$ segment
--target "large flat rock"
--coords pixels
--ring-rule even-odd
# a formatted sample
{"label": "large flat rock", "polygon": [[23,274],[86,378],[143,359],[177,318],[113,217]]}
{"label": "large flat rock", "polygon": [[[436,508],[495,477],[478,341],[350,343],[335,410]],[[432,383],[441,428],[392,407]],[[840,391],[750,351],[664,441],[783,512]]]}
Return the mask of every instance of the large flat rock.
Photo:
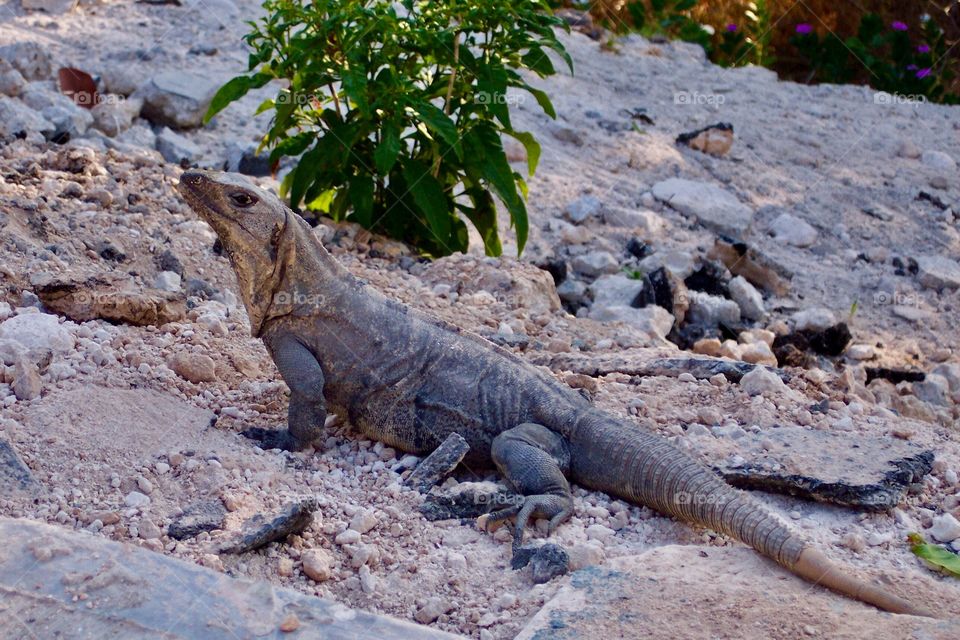
{"label": "large flat rock", "polygon": [[183,448],[197,449],[215,439],[222,440],[228,438],[228,434],[209,428],[215,416],[211,411],[199,408],[171,395],[148,389],[121,389],[87,384],[56,391],[45,397],[43,403],[34,403],[27,412],[24,428],[26,432],[56,436],[63,446],[77,450],[95,446],[109,455],[146,454]]}
{"label": "large flat rock", "polygon": [[884,510],[893,508],[902,500],[910,484],[917,482],[931,470],[935,453],[911,443],[887,437],[872,437],[850,432],[831,432],[792,427],[782,427],[744,436],[735,440],[736,454],[714,464],[730,484],[747,489],[758,489],[792,495],[808,499],[871,510]]}
{"label": "large flat rock", "polygon": [[753,218],[753,209],[739,201],[734,195],[716,185],[677,178],[672,178],[656,183],[652,189],[653,195],[681,213],[696,218],[704,227],[722,234],[741,236],[749,227]]}
{"label": "large flat rock", "polygon": [[516,640],[578,640],[587,638],[716,639],[823,638],[922,638],[933,640],[956,638],[960,611],[960,588],[911,571],[896,575],[896,591],[954,619],[940,620],[901,615],[892,615],[804,582],[746,547],[712,547],[671,545],[654,549],[643,554],[612,559],[604,565],[585,568],[563,579],[565,583],[519,633]]}
{"label": "large flat rock", "polygon": [[[250,638],[321,638],[328,640],[375,638],[382,640],[422,639],[427,640],[451,639],[456,636],[381,615],[354,610],[331,600],[312,597],[265,582],[245,581],[140,548],[118,543],[85,533],[69,531],[26,520],[0,519],[0,605],[0,638],[91,638],[236,640]],[[293,632],[282,632],[280,624],[294,616],[298,622]]]}
{"label": "large flat rock", "polygon": [[20,493],[34,493],[40,490],[30,470],[25,464],[9,442],[0,437],[0,496],[8,496]]}

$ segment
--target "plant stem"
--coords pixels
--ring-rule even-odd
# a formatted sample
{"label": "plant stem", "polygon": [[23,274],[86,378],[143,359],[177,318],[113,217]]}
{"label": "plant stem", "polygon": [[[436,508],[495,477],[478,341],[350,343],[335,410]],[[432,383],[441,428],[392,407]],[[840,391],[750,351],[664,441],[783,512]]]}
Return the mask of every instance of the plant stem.
{"label": "plant stem", "polygon": [[[444,113],[449,116],[452,112],[452,95],[455,83],[459,58],[459,31],[455,31],[453,45],[453,61],[449,78],[445,100]],[[434,157],[431,169],[431,174],[435,179],[439,174],[441,156],[438,149],[434,149]]]}
{"label": "plant stem", "polygon": [[332,82],[328,83],[328,87],[330,91],[332,99],[334,103],[337,114],[342,119],[342,115],[339,102],[336,91],[334,89]]}
{"label": "plant stem", "polygon": [[459,31],[454,31],[453,56],[453,63],[448,83],[447,92],[445,98],[445,108],[444,110],[447,115],[450,115],[452,111],[452,97],[457,71],[457,67],[459,60]]}

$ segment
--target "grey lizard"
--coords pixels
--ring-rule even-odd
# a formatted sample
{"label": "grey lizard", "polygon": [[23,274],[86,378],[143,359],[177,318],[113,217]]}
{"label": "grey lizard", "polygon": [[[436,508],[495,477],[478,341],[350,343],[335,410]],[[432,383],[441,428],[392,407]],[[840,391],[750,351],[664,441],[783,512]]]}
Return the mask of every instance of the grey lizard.
{"label": "grey lizard", "polygon": [[306,222],[275,197],[234,174],[193,171],[182,174],[179,189],[194,210],[214,228],[236,272],[240,295],[248,313],[253,335],[262,339],[291,391],[287,431],[276,444],[286,448],[304,447],[322,437],[328,408],[346,416],[369,437],[404,451],[426,455],[453,432],[461,434],[470,446],[467,463],[494,465],[524,498],[522,505],[491,515],[494,521],[516,516],[514,550],[519,549],[529,517],[549,517],[551,531],[573,512],[569,480],[736,538],[803,578],[891,612],[932,615],[881,587],[855,577],[849,568],[835,564],[747,494],[728,485],[713,472],[658,435],[635,428],[622,419],[597,408],[577,392],[517,356],[475,335],[391,300],[353,276],[328,253]]}

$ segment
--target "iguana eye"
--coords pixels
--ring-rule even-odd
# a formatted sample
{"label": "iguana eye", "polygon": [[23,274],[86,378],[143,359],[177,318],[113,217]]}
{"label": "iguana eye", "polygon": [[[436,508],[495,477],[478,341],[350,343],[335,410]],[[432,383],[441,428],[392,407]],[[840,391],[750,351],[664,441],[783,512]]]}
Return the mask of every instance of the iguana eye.
{"label": "iguana eye", "polygon": [[254,197],[245,192],[235,192],[237,193],[230,194],[229,197],[234,206],[241,208],[246,208],[251,206],[257,202],[257,198]]}

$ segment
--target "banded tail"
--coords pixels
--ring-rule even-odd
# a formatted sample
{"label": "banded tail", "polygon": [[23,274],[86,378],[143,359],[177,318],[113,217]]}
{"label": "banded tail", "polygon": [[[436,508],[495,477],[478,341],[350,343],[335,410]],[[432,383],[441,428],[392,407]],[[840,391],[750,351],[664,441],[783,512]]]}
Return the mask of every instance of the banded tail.
{"label": "banded tail", "polygon": [[890,612],[931,617],[936,617],[933,613],[851,575],[851,570],[832,562],[822,553],[790,530],[786,523],[747,494],[729,485],[713,472],[660,436],[630,427],[612,416],[597,410],[585,416],[569,434],[572,455],[571,474],[575,482],[646,506],[684,521],[697,524],[736,538],[806,580]]}

